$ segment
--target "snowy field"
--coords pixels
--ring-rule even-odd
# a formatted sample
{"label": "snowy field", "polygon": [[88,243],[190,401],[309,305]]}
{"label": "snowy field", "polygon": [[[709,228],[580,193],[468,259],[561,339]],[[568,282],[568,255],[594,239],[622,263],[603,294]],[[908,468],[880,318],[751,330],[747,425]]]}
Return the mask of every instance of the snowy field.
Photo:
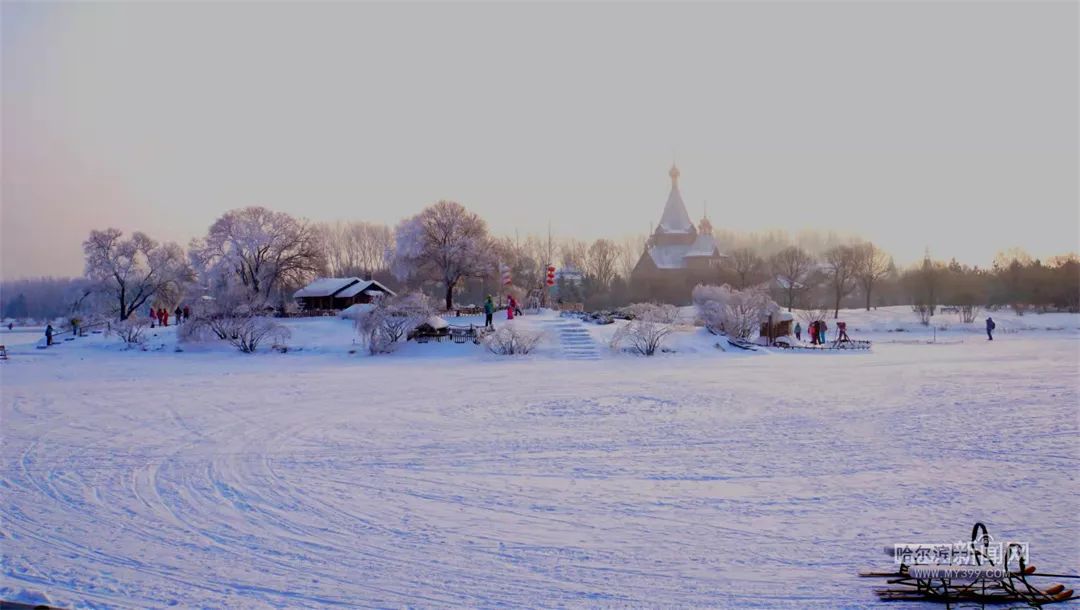
{"label": "snowy field", "polygon": [[3,466],[0,475],[0,597],[78,608],[549,607],[730,607],[877,608],[871,580],[856,578],[858,569],[891,565],[881,548],[895,542],[958,542],[979,519],[996,535],[1030,542],[1033,564],[1071,574],[1080,568],[1080,426],[1080,316],[993,313],[1000,332],[991,344],[982,333],[981,319],[971,328],[942,317],[937,332],[914,325],[910,310],[897,309],[841,313],[856,337],[876,340],[870,353],[797,353],[719,351],[716,338],[687,326],[672,339],[677,352],[648,359],[612,353],[604,342],[613,330],[537,315],[522,322],[548,331],[549,339],[535,356],[500,359],[473,345],[413,344],[388,357],[353,354],[351,324],[333,319],[291,321],[293,352],[244,355],[216,346],[176,349],[173,329],[159,330],[146,352],[128,351],[99,334],[38,351],[27,334],[0,332],[13,357],[0,365]]}

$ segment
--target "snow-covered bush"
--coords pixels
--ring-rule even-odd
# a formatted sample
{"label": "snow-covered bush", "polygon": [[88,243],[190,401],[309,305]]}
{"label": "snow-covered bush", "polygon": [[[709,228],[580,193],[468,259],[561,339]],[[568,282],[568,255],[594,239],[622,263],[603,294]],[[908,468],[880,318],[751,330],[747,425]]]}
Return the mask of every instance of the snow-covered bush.
{"label": "snow-covered bush", "polygon": [[[206,340],[212,335],[217,335],[212,329],[208,319],[201,316],[195,316],[177,328],[177,338],[179,343],[198,343]],[[224,339],[224,337],[216,336],[220,339]]]}
{"label": "snow-covered bush", "polygon": [[254,316],[247,314],[231,314],[202,311],[197,314],[190,320],[178,328],[178,338],[181,343],[199,342],[204,341],[212,337],[223,341],[232,341],[238,338],[240,331],[240,327],[244,321]]}
{"label": "snow-covered bush", "polygon": [[387,353],[394,350],[399,342],[407,337],[409,332],[429,318],[434,312],[426,296],[418,292],[401,296],[377,298],[370,306],[359,311],[356,315],[354,322],[358,333],[372,354]]}
{"label": "snow-covered bush", "polygon": [[676,322],[678,318],[678,308],[672,305],[666,304],[644,303],[636,303],[623,307],[619,311],[628,320],[642,319],[660,323],[671,324]]}
{"label": "snow-covered bush", "polygon": [[672,324],[677,320],[678,310],[674,306],[639,303],[625,307],[623,311],[631,319],[624,325],[617,329],[612,338],[611,345],[614,349],[624,348],[641,355],[651,356],[663,347],[663,343],[672,331]]}
{"label": "snow-covered bush", "polygon": [[260,316],[251,316],[242,318],[234,318],[232,326],[233,331],[231,336],[226,339],[230,344],[236,347],[243,353],[251,353],[255,352],[259,344],[268,339],[276,343],[281,343],[290,337],[290,331],[270,317]]}
{"label": "snow-covered bush", "polygon": [[762,289],[753,287],[742,290],[736,290],[725,284],[721,286],[705,285],[697,285],[692,292],[693,303],[697,306],[699,316],[708,330],[715,334],[723,334],[740,339],[748,339],[757,331],[759,324],[771,314],[779,311],[779,307]]}
{"label": "snow-covered bush", "polygon": [[273,309],[268,307],[266,299],[253,293],[233,278],[226,276],[222,282],[213,285],[207,298],[196,301],[192,307],[192,317],[178,328],[178,340],[183,343],[201,341],[213,338],[227,342],[245,353],[253,353],[263,341],[282,342],[290,336],[289,330],[267,315]]}
{"label": "snow-covered bush", "polygon": [[500,355],[507,355],[528,354],[537,346],[543,337],[543,333],[522,328],[512,323],[507,323],[484,337],[483,344],[491,352]]}
{"label": "snow-covered bush", "polygon": [[133,317],[110,325],[110,327],[124,343],[129,346],[142,345],[145,341],[145,331],[149,326],[149,321],[145,319]]}
{"label": "snow-covered bush", "polygon": [[916,315],[919,321],[923,325],[928,326],[931,318],[934,313],[934,307],[923,303],[917,303],[912,305],[912,310]]}
{"label": "snow-covered bush", "polygon": [[963,323],[970,324],[974,322],[982,309],[978,305],[970,304],[965,304],[958,307],[959,314]]}

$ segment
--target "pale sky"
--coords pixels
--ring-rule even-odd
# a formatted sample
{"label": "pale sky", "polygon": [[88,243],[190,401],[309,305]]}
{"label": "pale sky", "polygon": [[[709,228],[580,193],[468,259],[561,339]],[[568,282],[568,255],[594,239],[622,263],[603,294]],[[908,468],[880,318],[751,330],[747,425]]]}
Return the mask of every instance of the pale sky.
{"label": "pale sky", "polygon": [[92,228],[115,227],[185,244],[227,209],[258,204],[314,220],[359,219],[392,224],[440,198],[455,199],[485,217],[494,233],[545,232],[549,221],[557,235],[587,238],[643,233],[658,220],[669,186],[667,170],[677,158],[683,195],[695,221],[706,199],[713,225],[738,231],[811,228],[862,234],[907,264],[928,248],[935,257],[987,265],[997,250],[1018,245],[1041,257],[1078,250],[1078,3],[1068,2],[603,4],[114,3],[2,4],[2,276],[8,278],[82,272],[81,242]]}

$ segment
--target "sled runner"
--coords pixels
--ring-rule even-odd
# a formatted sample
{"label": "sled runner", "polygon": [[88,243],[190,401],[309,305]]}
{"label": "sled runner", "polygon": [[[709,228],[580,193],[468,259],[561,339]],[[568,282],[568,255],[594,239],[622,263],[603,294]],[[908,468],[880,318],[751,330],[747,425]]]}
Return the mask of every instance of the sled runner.
{"label": "sled runner", "polygon": [[[1080,579],[1080,575],[1039,573],[1035,567],[1027,564],[1021,545],[1013,542],[1003,546],[1003,556],[988,552],[991,539],[983,523],[976,523],[972,530],[972,539],[966,557],[974,563],[953,564],[919,563],[919,554],[903,554],[895,571],[861,571],[859,577],[886,578],[886,587],[874,590],[882,601],[913,601],[942,603],[948,608],[958,604],[1011,604],[1022,603],[1034,608],[1074,599],[1074,591],[1061,584],[1039,585],[1030,580],[1041,577]],[[888,546],[886,553],[895,556],[896,549]]]}

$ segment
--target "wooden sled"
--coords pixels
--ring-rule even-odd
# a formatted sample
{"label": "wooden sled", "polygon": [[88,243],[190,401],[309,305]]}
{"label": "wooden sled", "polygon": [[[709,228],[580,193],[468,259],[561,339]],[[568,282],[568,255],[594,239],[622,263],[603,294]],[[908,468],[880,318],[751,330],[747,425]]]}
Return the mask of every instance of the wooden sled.
{"label": "wooden sled", "polygon": [[[948,608],[961,603],[982,605],[1022,603],[1034,608],[1075,599],[1073,589],[1068,589],[1063,584],[1037,585],[1033,579],[1042,577],[1078,579],[1080,575],[1039,573],[1035,566],[1027,565],[1023,553],[1017,552],[1021,547],[1014,543],[1006,546],[1004,558],[999,557],[997,565],[988,550],[989,538],[985,525],[977,522],[973,528],[971,547],[975,565],[931,564],[909,563],[910,557],[903,557],[896,571],[860,571],[859,577],[884,578],[887,586],[875,589],[875,594],[883,601],[910,601],[942,603]],[[887,548],[886,553],[893,555],[894,548]],[[984,541],[981,550],[978,545],[979,541]]]}
{"label": "wooden sled", "polygon": [[729,338],[727,338],[727,342],[734,347],[745,350],[750,351],[756,351],[759,346],[755,344],[744,340],[736,339]]}
{"label": "wooden sled", "polygon": [[871,350],[872,342],[867,340],[848,340],[833,341],[826,344],[814,345],[806,345],[792,344],[780,341],[774,342],[772,346],[795,351],[827,351],[850,350]]}

